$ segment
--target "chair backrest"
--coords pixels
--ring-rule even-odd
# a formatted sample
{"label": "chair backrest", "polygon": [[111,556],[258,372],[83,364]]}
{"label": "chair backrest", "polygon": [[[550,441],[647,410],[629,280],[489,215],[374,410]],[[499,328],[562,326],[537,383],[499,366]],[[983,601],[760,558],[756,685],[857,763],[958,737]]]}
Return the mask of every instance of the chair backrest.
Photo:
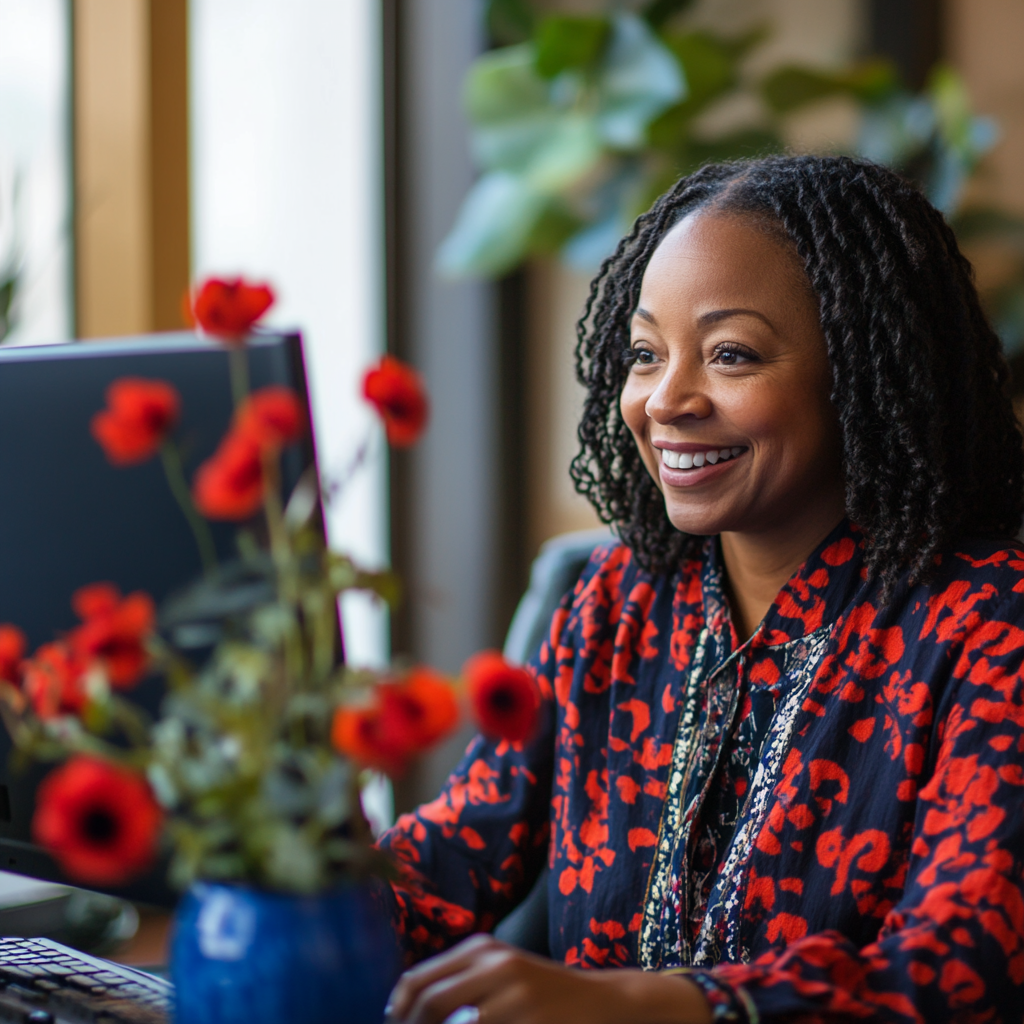
{"label": "chair backrest", "polygon": [[543,544],[531,568],[529,586],[518,604],[505,639],[504,655],[511,660],[524,664],[535,654],[546,634],[551,618],[564,595],[575,583],[595,549],[614,540],[613,534],[606,528],[565,533],[552,538]]}
{"label": "chair backrest", "polygon": [[[510,659],[519,662],[526,662],[535,654],[546,634],[551,618],[565,593],[572,588],[596,547],[615,539],[608,529],[569,532],[546,541],[532,565],[529,586],[518,605],[506,637],[503,654]],[[496,926],[494,935],[501,940],[538,955],[549,956],[547,884],[549,871],[545,863],[540,875],[524,900]]]}

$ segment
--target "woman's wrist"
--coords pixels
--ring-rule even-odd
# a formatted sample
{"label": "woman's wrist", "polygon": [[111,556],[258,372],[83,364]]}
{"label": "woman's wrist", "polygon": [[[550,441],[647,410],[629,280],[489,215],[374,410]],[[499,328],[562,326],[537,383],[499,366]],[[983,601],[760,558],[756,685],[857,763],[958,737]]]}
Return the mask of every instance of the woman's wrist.
{"label": "woman's wrist", "polygon": [[609,999],[616,1004],[612,1016],[619,1022],[633,1021],[637,1024],[712,1024],[713,1019],[710,1005],[701,988],[684,974],[625,969],[595,972],[595,976],[615,990],[620,999]]}

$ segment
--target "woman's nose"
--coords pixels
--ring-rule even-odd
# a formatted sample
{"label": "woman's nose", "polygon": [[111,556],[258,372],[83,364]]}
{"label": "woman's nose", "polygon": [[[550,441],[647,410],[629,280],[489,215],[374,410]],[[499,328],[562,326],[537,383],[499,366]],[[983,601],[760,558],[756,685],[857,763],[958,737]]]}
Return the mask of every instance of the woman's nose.
{"label": "woman's nose", "polygon": [[702,386],[702,376],[684,364],[670,364],[644,406],[648,417],[661,424],[669,424],[682,417],[692,416],[702,420],[711,414],[712,404]]}

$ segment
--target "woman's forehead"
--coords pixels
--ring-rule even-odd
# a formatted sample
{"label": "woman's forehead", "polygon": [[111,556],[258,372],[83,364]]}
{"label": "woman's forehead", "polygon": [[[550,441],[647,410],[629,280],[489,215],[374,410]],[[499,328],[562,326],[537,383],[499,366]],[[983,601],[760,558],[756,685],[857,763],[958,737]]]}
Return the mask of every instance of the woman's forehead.
{"label": "woman's forehead", "polygon": [[643,277],[639,307],[658,318],[659,307],[664,312],[681,307],[704,309],[724,305],[751,305],[777,310],[795,301],[804,304],[811,295],[808,281],[794,246],[785,244],[751,218],[740,215],[698,211],[685,217],[666,234],[651,257]]}

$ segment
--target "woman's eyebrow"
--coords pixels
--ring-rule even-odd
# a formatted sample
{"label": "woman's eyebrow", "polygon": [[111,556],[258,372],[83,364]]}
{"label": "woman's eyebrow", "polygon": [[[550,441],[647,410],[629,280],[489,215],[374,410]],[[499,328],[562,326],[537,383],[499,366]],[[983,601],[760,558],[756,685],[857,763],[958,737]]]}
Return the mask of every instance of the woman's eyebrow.
{"label": "woman's eyebrow", "polygon": [[761,320],[774,331],[776,327],[765,315],[756,310],[745,308],[731,308],[727,309],[713,310],[703,314],[697,319],[700,326],[709,326],[735,316],[752,316]]}
{"label": "woman's eyebrow", "polygon": [[633,315],[653,325],[657,324],[656,317],[648,311],[641,307],[637,307]]}

